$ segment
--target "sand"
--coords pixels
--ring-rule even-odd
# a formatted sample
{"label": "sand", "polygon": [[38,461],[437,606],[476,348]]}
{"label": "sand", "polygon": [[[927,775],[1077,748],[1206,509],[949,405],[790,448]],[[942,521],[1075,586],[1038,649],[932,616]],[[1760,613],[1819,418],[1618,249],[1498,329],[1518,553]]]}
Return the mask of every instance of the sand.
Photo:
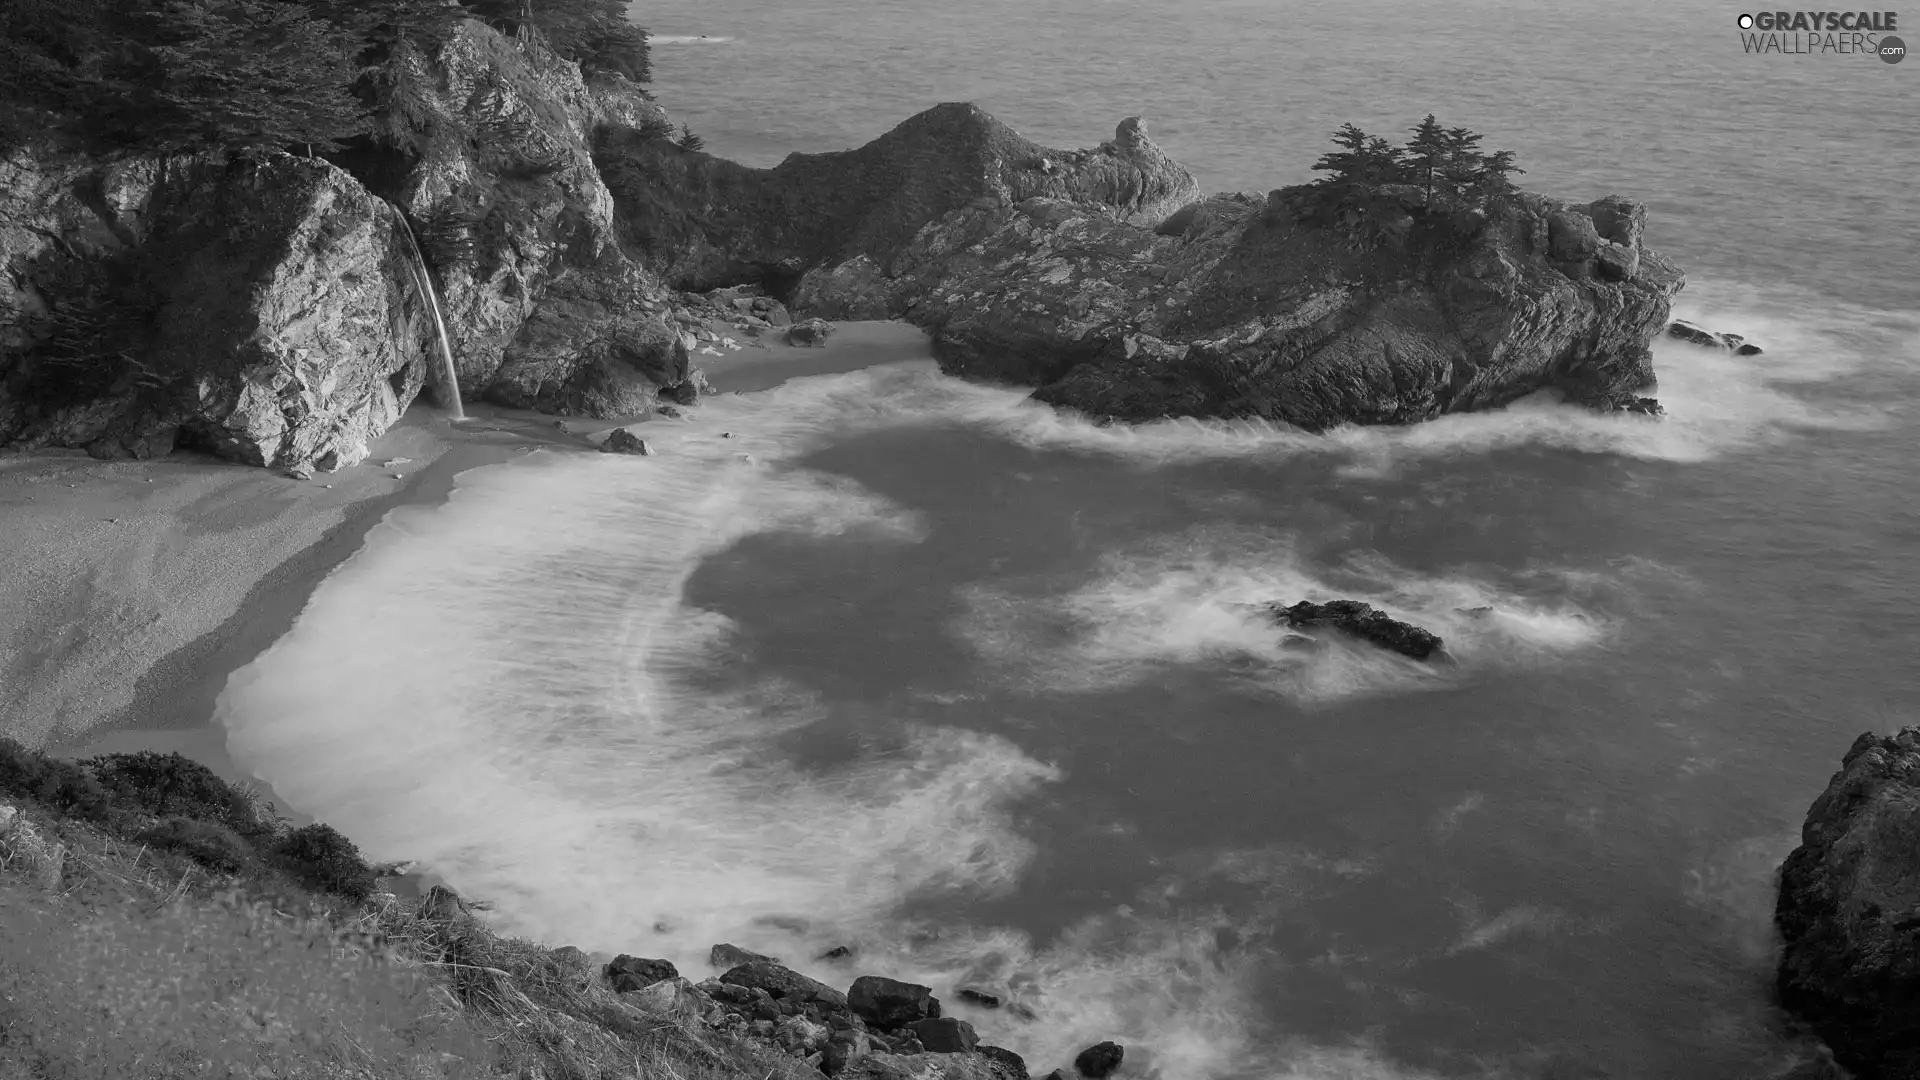
{"label": "sand", "polygon": [[[359,548],[368,529],[396,506],[444,501],[459,472],[534,452],[590,452],[612,427],[666,421],[657,415],[601,420],[559,418],[476,405],[459,425],[421,403],[377,442],[364,465],[306,480],[184,452],[149,462],[99,462],[76,450],[0,455],[0,734],[74,753],[176,749],[237,780],[220,731],[208,724],[225,679],[288,631],[317,583]],[[753,392],[796,378],[930,356],[924,333],[899,323],[845,323],[822,348],[788,347],[775,332],[755,341],[723,322],[712,327],[741,345],[694,356],[715,392]]]}

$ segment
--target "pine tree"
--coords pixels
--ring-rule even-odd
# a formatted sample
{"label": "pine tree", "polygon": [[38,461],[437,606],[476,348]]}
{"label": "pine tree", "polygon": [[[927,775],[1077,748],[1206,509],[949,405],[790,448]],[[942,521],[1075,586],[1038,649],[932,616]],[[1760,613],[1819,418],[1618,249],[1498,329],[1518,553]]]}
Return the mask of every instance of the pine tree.
{"label": "pine tree", "polygon": [[1406,179],[1406,167],[1404,151],[1383,137],[1375,136],[1368,138],[1360,157],[1359,181],[1372,185],[1395,183]]}
{"label": "pine tree", "polygon": [[682,123],[681,134],[675,145],[684,152],[697,152],[703,149],[704,143],[702,137],[692,131],[689,125]]}
{"label": "pine tree", "polygon": [[1430,113],[1412,131],[1413,135],[1406,147],[1407,156],[1411,158],[1416,171],[1416,177],[1423,187],[1423,202],[1430,205],[1436,180],[1448,159],[1449,149],[1448,132],[1439,125],[1434,115]]}
{"label": "pine tree", "polygon": [[206,3],[178,2],[169,3],[154,23],[167,42],[151,49],[165,71],[155,97],[166,113],[150,133],[151,142],[175,150],[214,148],[251,152],[298,143],[332,151],[344,139],[367,130],[367,114],[349,90],[361,41],[329,23],[312,18],[300,6],[269,0],[216,0]]}
{"label": "pine tree", "polygon": [[1496,194],[1511,189],[1510,175],[1523,174],[1526,171],[1515,166],[1515,154],[1511,151],[1502,149],[1482,159],[1474,185],[1484,194]]}
{"label": "pine tree", "polygon": [[1325,154],[1311,167],[1315,171],[1328,172],[1333,175],[1322,179],[1321,183],[1335,183],[1354,180],[1359,176],[1369,137],[1353,123],[1346,123],[1333,135],[1332,140],[1342,150]]}

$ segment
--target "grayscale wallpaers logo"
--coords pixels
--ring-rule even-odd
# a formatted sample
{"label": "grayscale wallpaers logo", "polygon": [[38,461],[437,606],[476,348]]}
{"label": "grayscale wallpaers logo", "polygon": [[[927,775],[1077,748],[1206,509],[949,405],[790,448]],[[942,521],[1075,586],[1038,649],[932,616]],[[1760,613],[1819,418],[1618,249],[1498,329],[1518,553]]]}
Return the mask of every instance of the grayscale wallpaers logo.
{"label": "grayscale wallpaers logo", "polygon": [[1741,14],[1736,18],[1744,51],[1751,53],[1776,53],[1786,55],[1832,54],[1837,55],[1875,56],[1888,65],[1900,63],[1907,53],[1903,40],[1893,34],[1898,25],[1897,12],[1794,12],[1778,11]]}

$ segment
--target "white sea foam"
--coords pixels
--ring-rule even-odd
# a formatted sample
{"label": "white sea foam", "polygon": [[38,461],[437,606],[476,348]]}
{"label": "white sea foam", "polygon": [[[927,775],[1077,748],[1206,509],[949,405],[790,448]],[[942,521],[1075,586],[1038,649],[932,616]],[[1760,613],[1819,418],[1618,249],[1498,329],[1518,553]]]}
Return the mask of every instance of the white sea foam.
{"label": "white sea foam", "polygon": [[[1302,565],[1287,536],[1259,530],[1232,530],[1201,526],[1183,536],[1108,554],[1096,579],[1061,595],[1052,581],[971,589],[957,630],[980,654],[1041,689],[1086,691],[1112,689],[1151,679],[1168,665],[1214,665],[1224,677],[1307,704],[1371,693],[1444,686],[1477,667],[1538,663],[1598,643],[1611,631],[1608,623],[1569,604],[1536,602],[1469,575],[1434,577],[1411,573],[1378,560],[1353,561],[1337,584]],[[1272,601],[1359,599],[1441,635],[1458,667],[1417,661],[1331,634],[1304,640],[1281,630],[1256,606]]]}

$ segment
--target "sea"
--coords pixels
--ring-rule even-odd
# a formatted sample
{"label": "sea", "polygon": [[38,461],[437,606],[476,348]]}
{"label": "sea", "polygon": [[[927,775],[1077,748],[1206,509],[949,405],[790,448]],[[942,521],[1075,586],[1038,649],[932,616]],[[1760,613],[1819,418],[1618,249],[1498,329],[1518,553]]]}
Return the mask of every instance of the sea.
{"label": "sea", "polygon": [[[462,474],[446,505],[397,509],[319,589],[289,633],[231,679],[218,705],[231,753],[297,809],[336,824],[374,858],[408,858],[492,908],[503,931],[603,952],[666,957],[698,980],[717,941],[762,951],[839,986],[864,972],[926,982],[987,1041],[1024,1054],[1038,1077],[1100,1039],[1126,1046],[1123,1076],[1177,1080],[1781,1078],[1821,1053],[1771,1002],[1773,874],[1853,737],[1920,721],[1920,424],[1920,60],[1744,53],[1734,4],[1688,0],[1284,3],[1273,0],[661,0],[632,6],[654,35],[655,94],[715,152],[755,165],[858,145],[934,103],[970,100],[1042,144],[1091,147],[1132,114],[1211,191],[1298,184],[1344,122],[1399,138],[1428,112],[1517,153],[1525,186],[1575,200],[1622,192],[1650,206],[1647,241],[1688,271],[1675,314],[1762,346],[1746,358],[1662,338],[1654,346],[1665,418],[1593,415],[1540,397],[1495,412],[1316,436],[1260,425],[1188,422],[1101,428],[911,360],[714,397],[660,432],[652,458],[543,453]],[[1426,665],[1347,641],[1284,642],[1255,604],[1358,598],[1442,635],[1453,662]],[[998,1009],[960,1001],[963,986],[1001,997]]]}

